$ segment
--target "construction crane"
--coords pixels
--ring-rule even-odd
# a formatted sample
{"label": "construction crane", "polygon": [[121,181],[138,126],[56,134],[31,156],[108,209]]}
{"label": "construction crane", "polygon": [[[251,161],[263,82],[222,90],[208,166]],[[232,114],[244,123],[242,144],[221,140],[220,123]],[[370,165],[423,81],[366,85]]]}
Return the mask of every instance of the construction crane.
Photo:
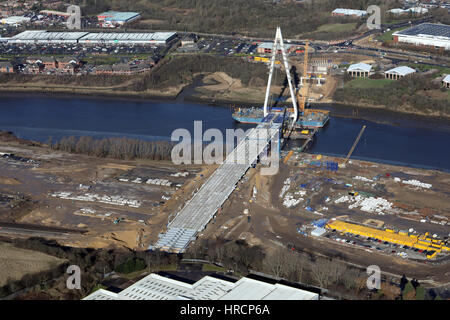
{"label": "construction crane", "polygon": [[[308,56],[309,41],[306,41],[305,45],[304,56],[303,69],[302,76],[302,87],[297,92],[297,99],[299,107],[299,114],[304,115],[308,89],[307,82],[307,80]],[[303,83],[304,79],[305,83]]]}
{"label": "construction crane", "polygon": [[346,164],[353,152],[361,137],[366,127],[366,125],[364,125],[359,133],[350,150],[346,157],[344,162],[343,164],[344,168]]}

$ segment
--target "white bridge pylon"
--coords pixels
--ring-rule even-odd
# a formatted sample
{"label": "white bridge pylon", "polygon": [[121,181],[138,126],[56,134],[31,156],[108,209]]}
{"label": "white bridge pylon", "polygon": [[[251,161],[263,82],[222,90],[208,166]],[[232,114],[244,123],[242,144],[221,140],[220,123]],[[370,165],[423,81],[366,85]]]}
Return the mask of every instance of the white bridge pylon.
{"label": "white bridge pylon", "polygon": [[283,59],[284,65],[289,87],[292,102],[294,110],[294,114],[292,116],[294,124],[298,118],[298,108],[294,91],[291,78],[290,71],[282,36],[280,27],[277,27],[276,34],[272,50],[272,54],[271,58],[269,76],[266,91],[264,105],[264,116],[266,117],[269,113],[268,107],[268,103],[270,92],[270,88],[273,74],[274,70],[275,58],[277,54],[278,48],[278,42],[280,43],[280,47]]}

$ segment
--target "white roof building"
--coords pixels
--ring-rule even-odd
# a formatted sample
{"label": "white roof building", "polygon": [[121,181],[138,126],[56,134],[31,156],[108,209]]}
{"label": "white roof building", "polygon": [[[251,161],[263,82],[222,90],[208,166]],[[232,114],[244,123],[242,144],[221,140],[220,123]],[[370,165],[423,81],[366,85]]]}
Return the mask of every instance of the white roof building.
{"label": "white roof building", "polygon": [[353,64],[348,67],[347,71],[361,71],[370,72],[372,68],[372,66],[368,64],[364,63],[356,63],[358,64]]}
{"label": "white roof building", "polygon": [[450,75],[446,75],[442,81],[442,82],[445,86],[445,87],[449,88],[450,86]]}
{"label": "white roof building", "polygon": [[426,23],[421,24],[399,31],[393,33],[394,42],[405,43],[418,46],[428,46],[437,48],[442,47],[446,50],[450,50],[450,25]]}
{"label": "white roof building", "polygon": [[319,294],[277,283],[273,284],[245,277],[236,282],[229,281],[209,276],[204,277],[198,281],[192,284],[177,280],[172,279],[156,274],[150,274],[119,293],[115,293],[102,289],[98,290],[84,298],[83,300],[319,300]]}
{"label": "white roof building", "polygon": [[369,77],[371,73],[372,67],[371,65],[364,63],[356,63],[358,64],[353,64],[348,67],[347,72],[348,73],[352,76],[361,77]]}
{"label": "white roof building", "polygon": [[334,15],[338,15],[355,16],[362,17],[367,15],[367,12],[363,10],[347,9],[341,8],[337,8],[331,12]]}
{"label": "white roof building", "polygon": [[389,10],[387,11],[389,12],[396,15],[406,14],[412,12],[410,13],[420,14],[424,14],[428,12],[428,9],[420,7],[414,7],[407,9],[403,9],[397,8]]}
{"label": "white roof building", "polygon": [[135,33],[108,33],[70,32],[50,32],[43,30],[29,30],[18,34],[9,39],[9,43],[71,43],[94,44],[131,44],[164,45],[176,37],[176,32]]}
{"label": "white roof building", "polygon": [[25,23],[30,22],[31,18],[30,17],[18,16],[11,16],[6,18],[0,19],[0,21],[2,24],[13,25],[19,25]]}
{"label": "white roof building", "polygon": [[397,79],[411,74],[416,73],[416,70],[407,66],[401,66],[385,71],[385,77],[391,79]]}
{"label": "white roof building", "polygon": [[316,228],[311,231],[311,235],[314,236],[318,236],[316,237],[322,236],[325,232],[326,234],[326,229],[321,227],[318,227]]}

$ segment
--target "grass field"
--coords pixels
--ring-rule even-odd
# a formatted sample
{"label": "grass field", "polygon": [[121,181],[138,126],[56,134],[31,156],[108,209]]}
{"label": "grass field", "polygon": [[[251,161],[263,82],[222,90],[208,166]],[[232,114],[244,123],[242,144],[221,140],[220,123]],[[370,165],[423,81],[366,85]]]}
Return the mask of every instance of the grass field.
{"label": "grass field", "polygon": [[381,36],[377,37],[377,40],[384,42],[393,40],[393,36],[392,36],[394,32],[403,30],[407,28],[408,27],[402,27],[397,29],[391,30],[382,34]]}
{"label": "grass field", "polygon": [[202,271],[209,271],[222,272],[226,272],[227,270],[225,268],[210,264],[203,264]]}
{"label": "grass field", "polygon": [[9,279],[16,280],[20,280],[24,275],[48,270],[57,266],[64,262],[64,260],[39,252],[17,248],[8,243],[0,243],[0,286],[5,285]]}
{"label": "grass field", "polygon": [[333,24],[326,24],[319,27],[316,31],[317,32],[340,32],[351,31],[355,29],[357,25],[357,23],[343,23],[345,24],[339,23],[335,23]]}
{"label": "grass field", "polygon": [[440,71],[436,74],[436,78],[438,76],[441,76],[445,74],[450,74],[450,67],[444,67],[431,65],[419,63],[415,64],[416,63],[407,63],[406,65],[419,70],[420,71],[427,71],[432,69],[436,69]]}
{"label": "grass field", "polygon": [[379,88],[383,87],[388,84],[393,82],[396,80],[384,79],[377,79],[361,78],[357,78],[346,83],[344,87],[355,88],[362,88],[360,89],[369,88]]}

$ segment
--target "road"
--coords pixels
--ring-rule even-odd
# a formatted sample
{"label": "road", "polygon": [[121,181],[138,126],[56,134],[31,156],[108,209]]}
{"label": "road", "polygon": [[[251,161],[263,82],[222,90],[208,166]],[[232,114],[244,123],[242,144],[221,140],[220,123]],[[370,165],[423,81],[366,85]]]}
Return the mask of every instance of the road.
{"label": "road", "polygon": [[74,233],[84,233],[85,231],[76,230],[53,227],[47,227],[38,225],[24,224],[4,222],[0,222],[0,234],[7,235],[22,235],[36,237],[42,237],[57,238],[66,237]]}

